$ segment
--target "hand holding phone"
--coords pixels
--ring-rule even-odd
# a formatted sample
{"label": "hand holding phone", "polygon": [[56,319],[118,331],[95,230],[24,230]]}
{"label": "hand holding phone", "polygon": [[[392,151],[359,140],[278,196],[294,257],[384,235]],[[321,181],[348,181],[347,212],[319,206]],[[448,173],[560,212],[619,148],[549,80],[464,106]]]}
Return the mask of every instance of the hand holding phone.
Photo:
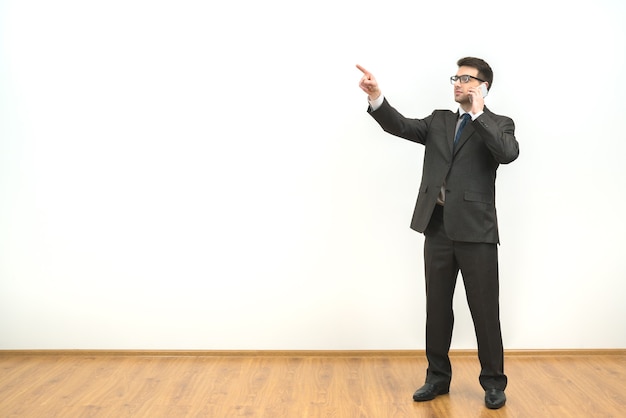
{"label": "hand holding phone", "polygon": [[[482,97],[483,98],[487,97],[488,91],[487,87],[485,83],[481,83],[477,88],[479,91]],[[470,94],[469,97],[470,102],[473,102],[472,98],[474,97]]]}

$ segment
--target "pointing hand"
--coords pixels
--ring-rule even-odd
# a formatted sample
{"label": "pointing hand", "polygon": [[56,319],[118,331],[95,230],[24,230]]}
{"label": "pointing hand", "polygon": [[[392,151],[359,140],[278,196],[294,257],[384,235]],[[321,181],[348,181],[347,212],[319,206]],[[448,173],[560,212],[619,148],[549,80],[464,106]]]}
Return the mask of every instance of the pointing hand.
{"label": "pointing hand", "polygon": [[378,84],[374,76],[361,65],[357,64],[356,67],[363,73],[363,77],[361,79],[359,83],[359,87],[366,93],[367,93],[370,101],[376,100],[380,96],[381,92],[379,88]]}

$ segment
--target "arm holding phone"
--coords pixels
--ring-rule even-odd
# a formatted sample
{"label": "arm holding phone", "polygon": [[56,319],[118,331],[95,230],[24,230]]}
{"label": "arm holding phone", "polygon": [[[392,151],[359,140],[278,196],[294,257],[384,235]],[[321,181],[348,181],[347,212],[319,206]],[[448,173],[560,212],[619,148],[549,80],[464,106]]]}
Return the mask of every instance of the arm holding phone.
{"label": "arm holding phone", "polygon": [[472,116],[472,120],[474,120],[483,113],[484,109],[484,99],[487,95],[488,91],[486,83],[482,83],[476,87],[469,89],[468,93],[469,101],[471,105],[469,112]]}

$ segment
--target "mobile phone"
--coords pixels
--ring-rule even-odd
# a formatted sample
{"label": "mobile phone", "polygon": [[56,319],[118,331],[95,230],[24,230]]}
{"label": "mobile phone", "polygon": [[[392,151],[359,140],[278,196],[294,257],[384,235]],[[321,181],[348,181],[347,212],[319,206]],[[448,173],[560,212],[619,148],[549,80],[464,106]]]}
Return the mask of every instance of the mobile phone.
{"label": "mobile phone", "polygon": [[483,98],[487,96],[488,95],[488,91],[487,87],[485,83],[483,83],[479,85],[479,89]]}
{"label": "mobile phone", "polygon": [[[479,90],[483,98],[487,96],[488,92],[488,91],[487,87],[485,83],[481,83],[478,87]],[[472,101],[472,97],[471,95],[469,96],[470,102]]]}

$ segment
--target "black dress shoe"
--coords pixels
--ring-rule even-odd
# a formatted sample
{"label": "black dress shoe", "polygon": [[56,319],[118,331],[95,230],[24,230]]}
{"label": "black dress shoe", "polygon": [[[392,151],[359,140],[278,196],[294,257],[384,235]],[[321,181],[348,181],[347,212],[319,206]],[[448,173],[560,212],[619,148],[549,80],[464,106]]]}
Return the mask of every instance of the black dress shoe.
{"label": "black dress shoe", "polygon": [[422,387],[417,390],[413,395],[413,400],[419,402],[424,401],[428,401],[434,399],[437,395],[447,394],[449,391],[449,387],[440,387],[434,384],[429,383],[425,383]]}
{"label": "black dress shoe", "polygon": [[498,409],[505,405],[506,401],[506,397],[503,390],[496,389],[492,389],[494,388],[485,390],[485,405],[490,409]]}

